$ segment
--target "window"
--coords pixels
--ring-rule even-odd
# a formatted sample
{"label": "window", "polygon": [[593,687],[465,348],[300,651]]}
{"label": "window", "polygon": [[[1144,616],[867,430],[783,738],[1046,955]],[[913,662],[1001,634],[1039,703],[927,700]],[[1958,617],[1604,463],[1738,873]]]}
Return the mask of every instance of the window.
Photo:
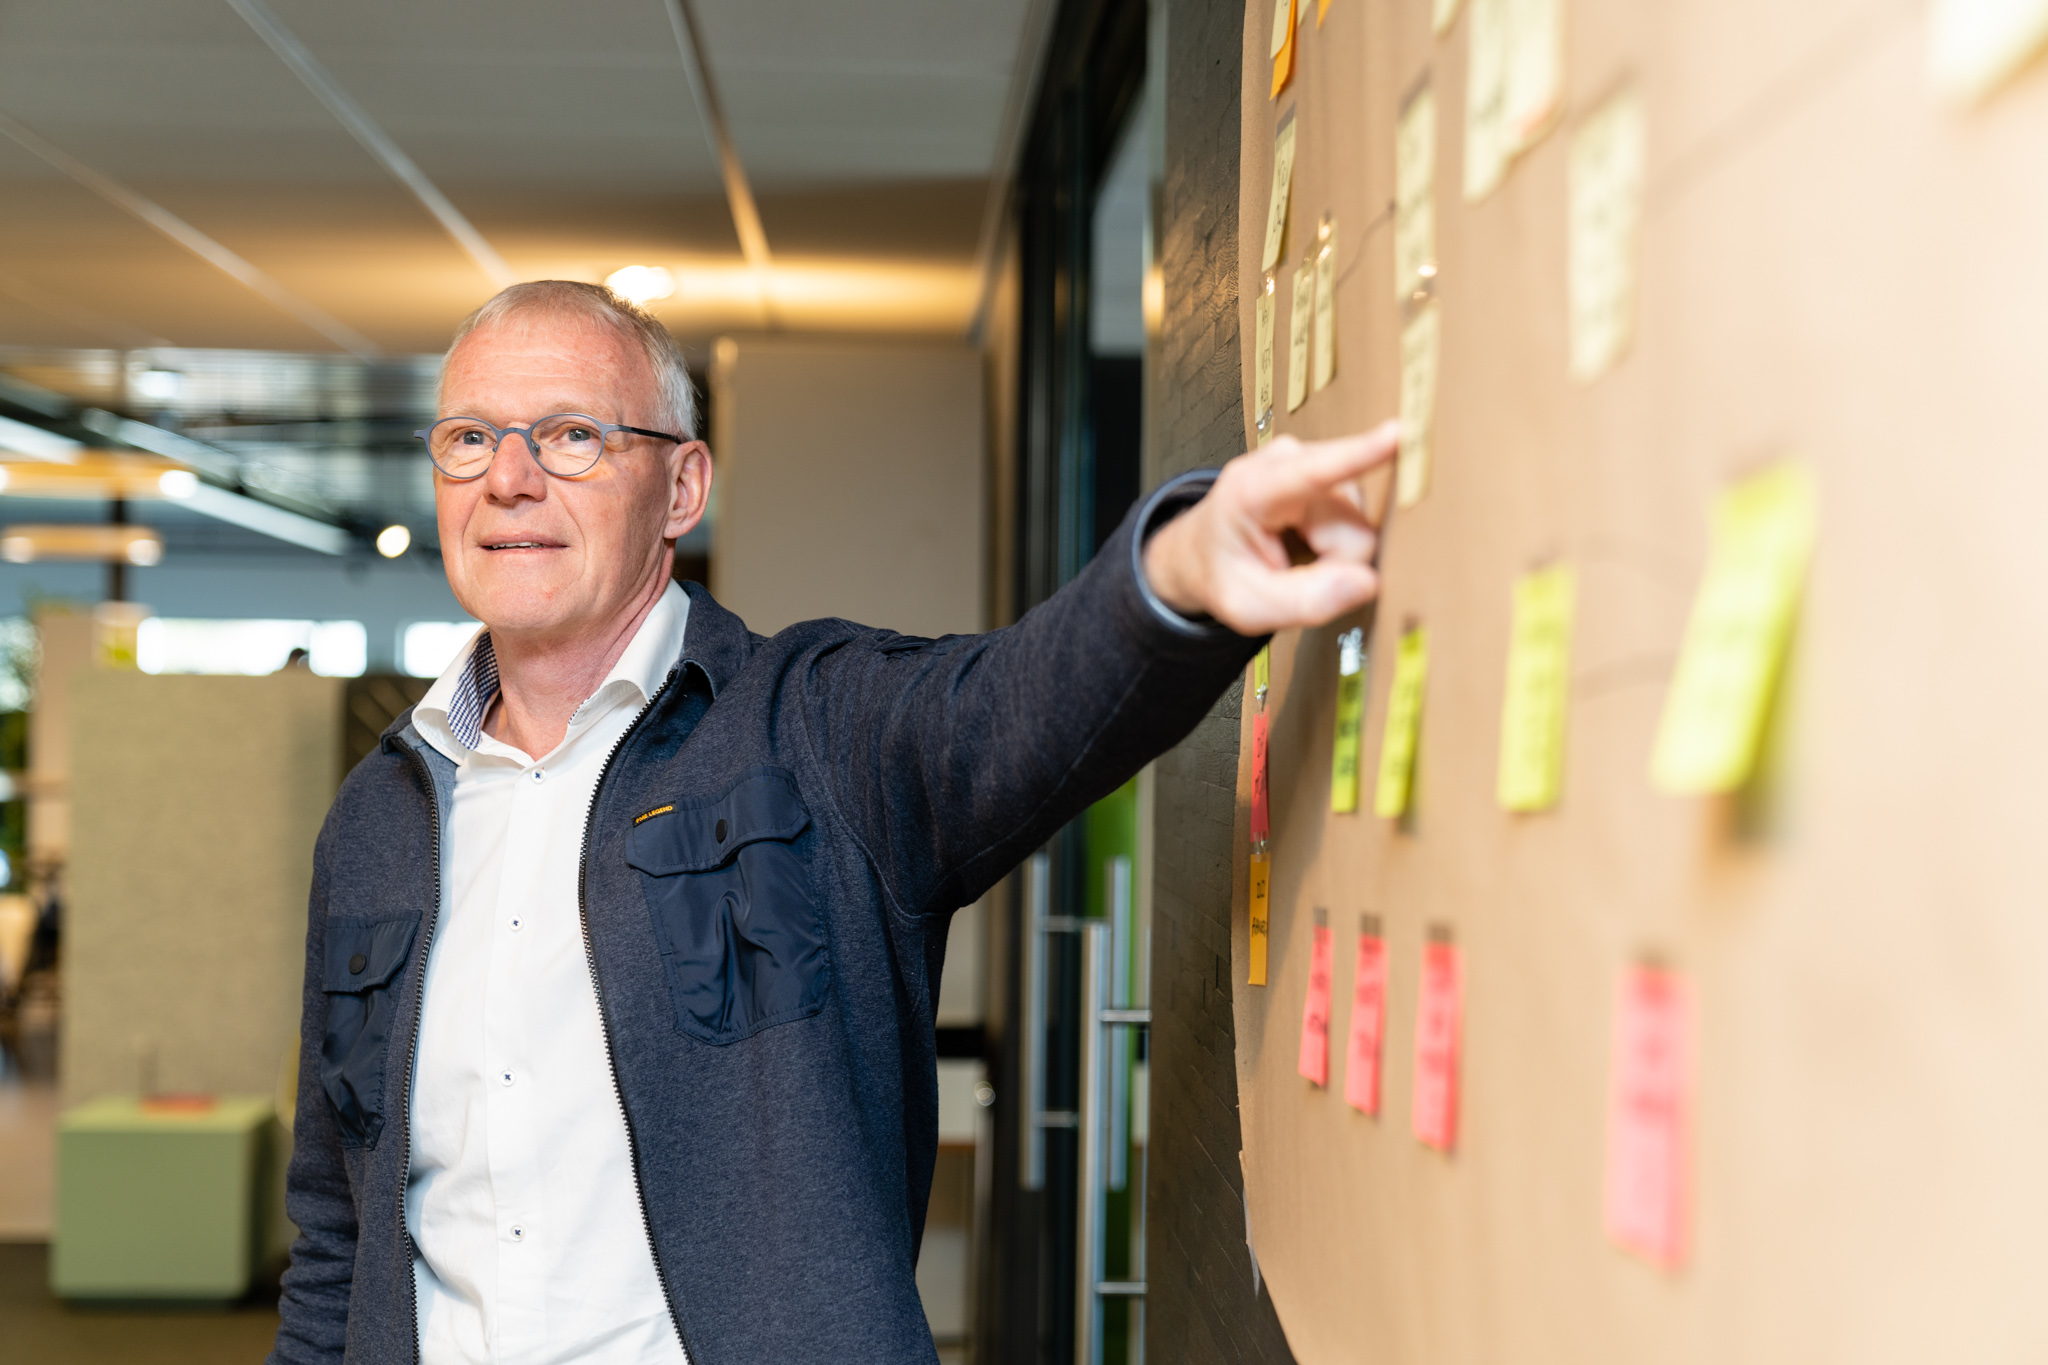
{"label": "window", "polygon": [[443,672],[479,629],[479,623],[473,620],[450,622],[412,622],[402,628],[399,653],[403,671],[415,677],[436,677]]}
{"label": "window", "polygon": [[367,636],[363,622],[259,619],[226,620],[149,617],[139,624],[137,639],[137,663],[142,672],[154,674],[196,674],[263,675],[284,668],[294,648],[308,650],[311,671],[326,676],[361,676],[367,664]]}

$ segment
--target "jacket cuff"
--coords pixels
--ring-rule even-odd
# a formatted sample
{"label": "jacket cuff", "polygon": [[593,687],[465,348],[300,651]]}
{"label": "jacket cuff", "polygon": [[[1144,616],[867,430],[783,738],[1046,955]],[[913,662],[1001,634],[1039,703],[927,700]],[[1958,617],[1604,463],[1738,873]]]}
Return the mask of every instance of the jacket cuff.
{"label": "jacket cuff", "polygon": [[1161,527],[1203,498],[1220,474],[1217,469],[1196,469],[1171,478],[1153,491],[1138,513],[1131,541],[1131,565],[1138,591],[1149,609],[1167,628],[1185,639],[1204,641],[1218,641],[1238,638],[1236,632],[1207,616],[1188,617],[1167,606],[1154,590],[1144,569],[1144,552],[1150,537]]}

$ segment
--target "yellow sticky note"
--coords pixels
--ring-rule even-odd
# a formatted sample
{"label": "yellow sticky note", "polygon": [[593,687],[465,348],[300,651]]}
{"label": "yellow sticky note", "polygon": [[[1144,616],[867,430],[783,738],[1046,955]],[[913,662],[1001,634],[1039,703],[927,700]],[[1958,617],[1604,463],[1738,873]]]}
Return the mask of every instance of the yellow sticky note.
{"label": "yellow sticky note", "polygon": [[1306,264],[1294,271],[1290,312],[1290,352],[1287,408],[1291,413],[1305,402],[1309,389],[1309,356],[1314,294],[1314,269]]}
{"label": "yellow sticky note", "polygon": [[1401,442],[1397,463],[1396,494],[1398,506],[1411,507],[1425,494],[1430,474],[1440,341],[1438,307],[1431,302],[1404,326],[1401,337],[1400,406]]}
{"label": "yellow sticky note", "polygon": [[1317,27],[1321,26],[1328,13],[1332,0],[1317,0]]}
{"label": "yellow sticky note", "polygon": [[1269,690],[1270,682],[1270,645],[1262,646],[1255,656],[1253,663],[1253,675],[1255,700],[1258,705],[1263,705]]}
{"label": "yellow sticky note", "polygon": [[1575,578],[1569,566],[1558,565],[1528,574],[1515,583],[1513,624],[1503,705],[1497,791],[1500,806],[1511,811],[1540,811],[1555,805],[1561,793],[1569,687],[1569,657],[1575,602]]}
{"label": "yellow sticky note", "polygon": [[1623,90],[1584,123],[1573,137],[1569,163],[1568,260],[1570,367],[1573,378],[1587,383],[1608,371],[1625,352],[1633,335],[1637,272],[1638,238],[1642,208],[1646,135],[1641,100],[1633,90]]}
{"label": "yellow sticky note", "polygon": [[1359,787],[1359,758],[1365,677],[1362,629],[1355,628],[1339,636],[1339,671],[1331,786],[1331,809],[1333,813],[1353,813],[1357,810]]}
{"label": "yellow sticky note", "polygon": [[1507,60],[1508,56],[1507,11],[1511,0],[1472,0],[1468,29],[1468,59],[1466,81],[1466,135],[1463,195],[1473,203],[1491,193],[1504,177],[1510,153],[1505,130]]}
{"label": "yellow sticky note", "polygon": [[1470,20],[1467,83],[1465,195],[1469,202],[1485,198],[1504,179],[1510,160],[1540,138],[1556,115],[1562,99],[1564,46],[1562,0],[1473,0]]}
{"label": "yellow sticky note", "polygon": [[1292,76],[1296,27],[1295,0],[1275,0],[1272,42],[1273,75],[1271,97],[1276,98]]}
{"label": "yellow sticky note", "polygon": [[1436,265],[1434,233],[1434,173],[1436,158],[1436,114],[1433,92],[1427,84],[1412,95],[1402,111],[1396,127],[1395,217],[1394,222],[1395,291],[1396,300],[1407,300],[1434,277]]}
{"label": "yellow sticky note", "polygon": [[1927,60],[1930,81],[1937,92],[1952,101],[1969,102],[1984,98],[2048,45],[2048,0],[1933,0],[1929,17]]}
{"label": "yellow sticky note", "polygon": [[1257,431],[1257,444],[1263,445],[1275,435],[1274,405],[1274,359],[1275,301],[1276,283],[1272,274],[1264,276],[1260,292],[1255,302],[1255,420]]}
{"label": "yellow sticky note", "polygon": [[1291,113],[1276,132],[1275,155],[1269,202],[1269,212],[1261,268],[1265,271],[1273,271],[1280,259],[1284,240],[1295,151],[1296,120]]}
{"label": "yellow sticky note", "polygon": [[1252,854],[1250,861],[1249,957],[1248,984],[1258,986],[1267,985],[1267,954],[1269,913],[1270,857],[1264,854]]}
{"label": "yellow sticky note", "polygon": [[1374,802],[1375,815],[1385,818],[1397,818],[1409,811],[1427,666],[1426,636],[1422,627],[1412,627],[1402,636],[1396,655],[1394,675],[1391,683]]}
{"label": "yellow sticky note", "polygon": [[1318,392],[1327,387],[1334,377],[1336,361],[1336,313],[1337,252],[1336,223],[1334,217],[1325,216],[1320,232],[1320,248],[1315,259],[1314,276],[1314,357],[1312,375],[1313,388]]}
{"label": "yellow sticky note", "polygon": [[1433,0],[1432,13],[1434,35],[1442,35],[1453,23],[1459,10],[1460,0]]}
{"label": "yellow sticky note", "polygon": [[1724,491],[1715,509],[1709,563],[1693,606],[1653,751],[1650,776],[1659,790],[1678,795],[1724,792],[1739,788],[1751,774],[1787,646],[1815,536],[1818,490],[1806,467],[1789,462],[1750,477]]}

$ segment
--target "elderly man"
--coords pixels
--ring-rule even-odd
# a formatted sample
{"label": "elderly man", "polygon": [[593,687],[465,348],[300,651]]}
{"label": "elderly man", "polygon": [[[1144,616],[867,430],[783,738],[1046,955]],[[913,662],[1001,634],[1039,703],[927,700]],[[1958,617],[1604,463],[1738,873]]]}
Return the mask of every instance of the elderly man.
{"label": "elderly man", "polygon": [[[933,1010],[950,913],[977,898],[1060,826],[1185,734],[1272,630],[1326,622],[1376,591],[1357,477],[1393,453],[1393,430],[1316,446],[1282,442],[1151,494],[1078,579],[1009,629],[930,641],[830,620],[759,638],[700,589],[671,583],[673,544],[703,516],[713,480],[686,373],[660,325],[599,287],[547,281],[510,287],[465,323],[444,364],[440,419],[426,430],[444,561],[454,594],[486,627],[343,785],[318,841],[308,930],[301,1067],[288,1208],[298,1227],[273,1361],[674,1363],[933,1361],[913,1273],[937,1145]],[[1292,564],[1288,531],[1317,555]]]}

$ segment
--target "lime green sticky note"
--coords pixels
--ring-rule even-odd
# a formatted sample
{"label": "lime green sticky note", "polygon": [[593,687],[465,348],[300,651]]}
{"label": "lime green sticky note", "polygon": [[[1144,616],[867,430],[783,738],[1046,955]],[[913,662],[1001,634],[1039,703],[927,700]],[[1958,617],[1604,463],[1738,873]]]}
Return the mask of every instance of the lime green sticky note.
{"label": "lime green sticky note", "polygon": [[1660,790],[1676,795],[1726,792],[1741,786],[1750,776],[1789,638],[1814,541],[1818,491],[1809,469],[1787,462],[1746,479],[1723,492],[1714,512],[1709,564],[1693,606],[1653,752],[1650,776]]}
{"label": "lime green sticky note", "polygon": [[1253,665],[1253,675],[1255,698],[1258,703],[1263,704],[1269,690],[1270,680],[1270,645],[1265,645],[1259,650],[1255,657]]}
{"label": "lime green sticky note", "polygon": [[1556,804],[1561,792],[1569,685],[1569,654],[1575,602],[1575,578],[1569,566],[1558,565],[1524,575],[1514,586],[1514,615],[1503,704],[1497,788],[1498,803],[1509,811],[1541,811]]}
{"label": "lime green sticky note", "polygon": [[1339,673],[1331,788],[1331,810],[1335,813],[1353,813],[1358,808],[1359,756],[1365,674],[1362,630],[1355,628],[1339,637]]}
{"label": "lime green sticky note", "polygon": [[1419,625],[1404,633],[1398,646],[1386,717],[1375,795],[1375,815],[1395,819],[1407,813],[1410,801],[1424,687],[1427,669],[1426,633]]}

